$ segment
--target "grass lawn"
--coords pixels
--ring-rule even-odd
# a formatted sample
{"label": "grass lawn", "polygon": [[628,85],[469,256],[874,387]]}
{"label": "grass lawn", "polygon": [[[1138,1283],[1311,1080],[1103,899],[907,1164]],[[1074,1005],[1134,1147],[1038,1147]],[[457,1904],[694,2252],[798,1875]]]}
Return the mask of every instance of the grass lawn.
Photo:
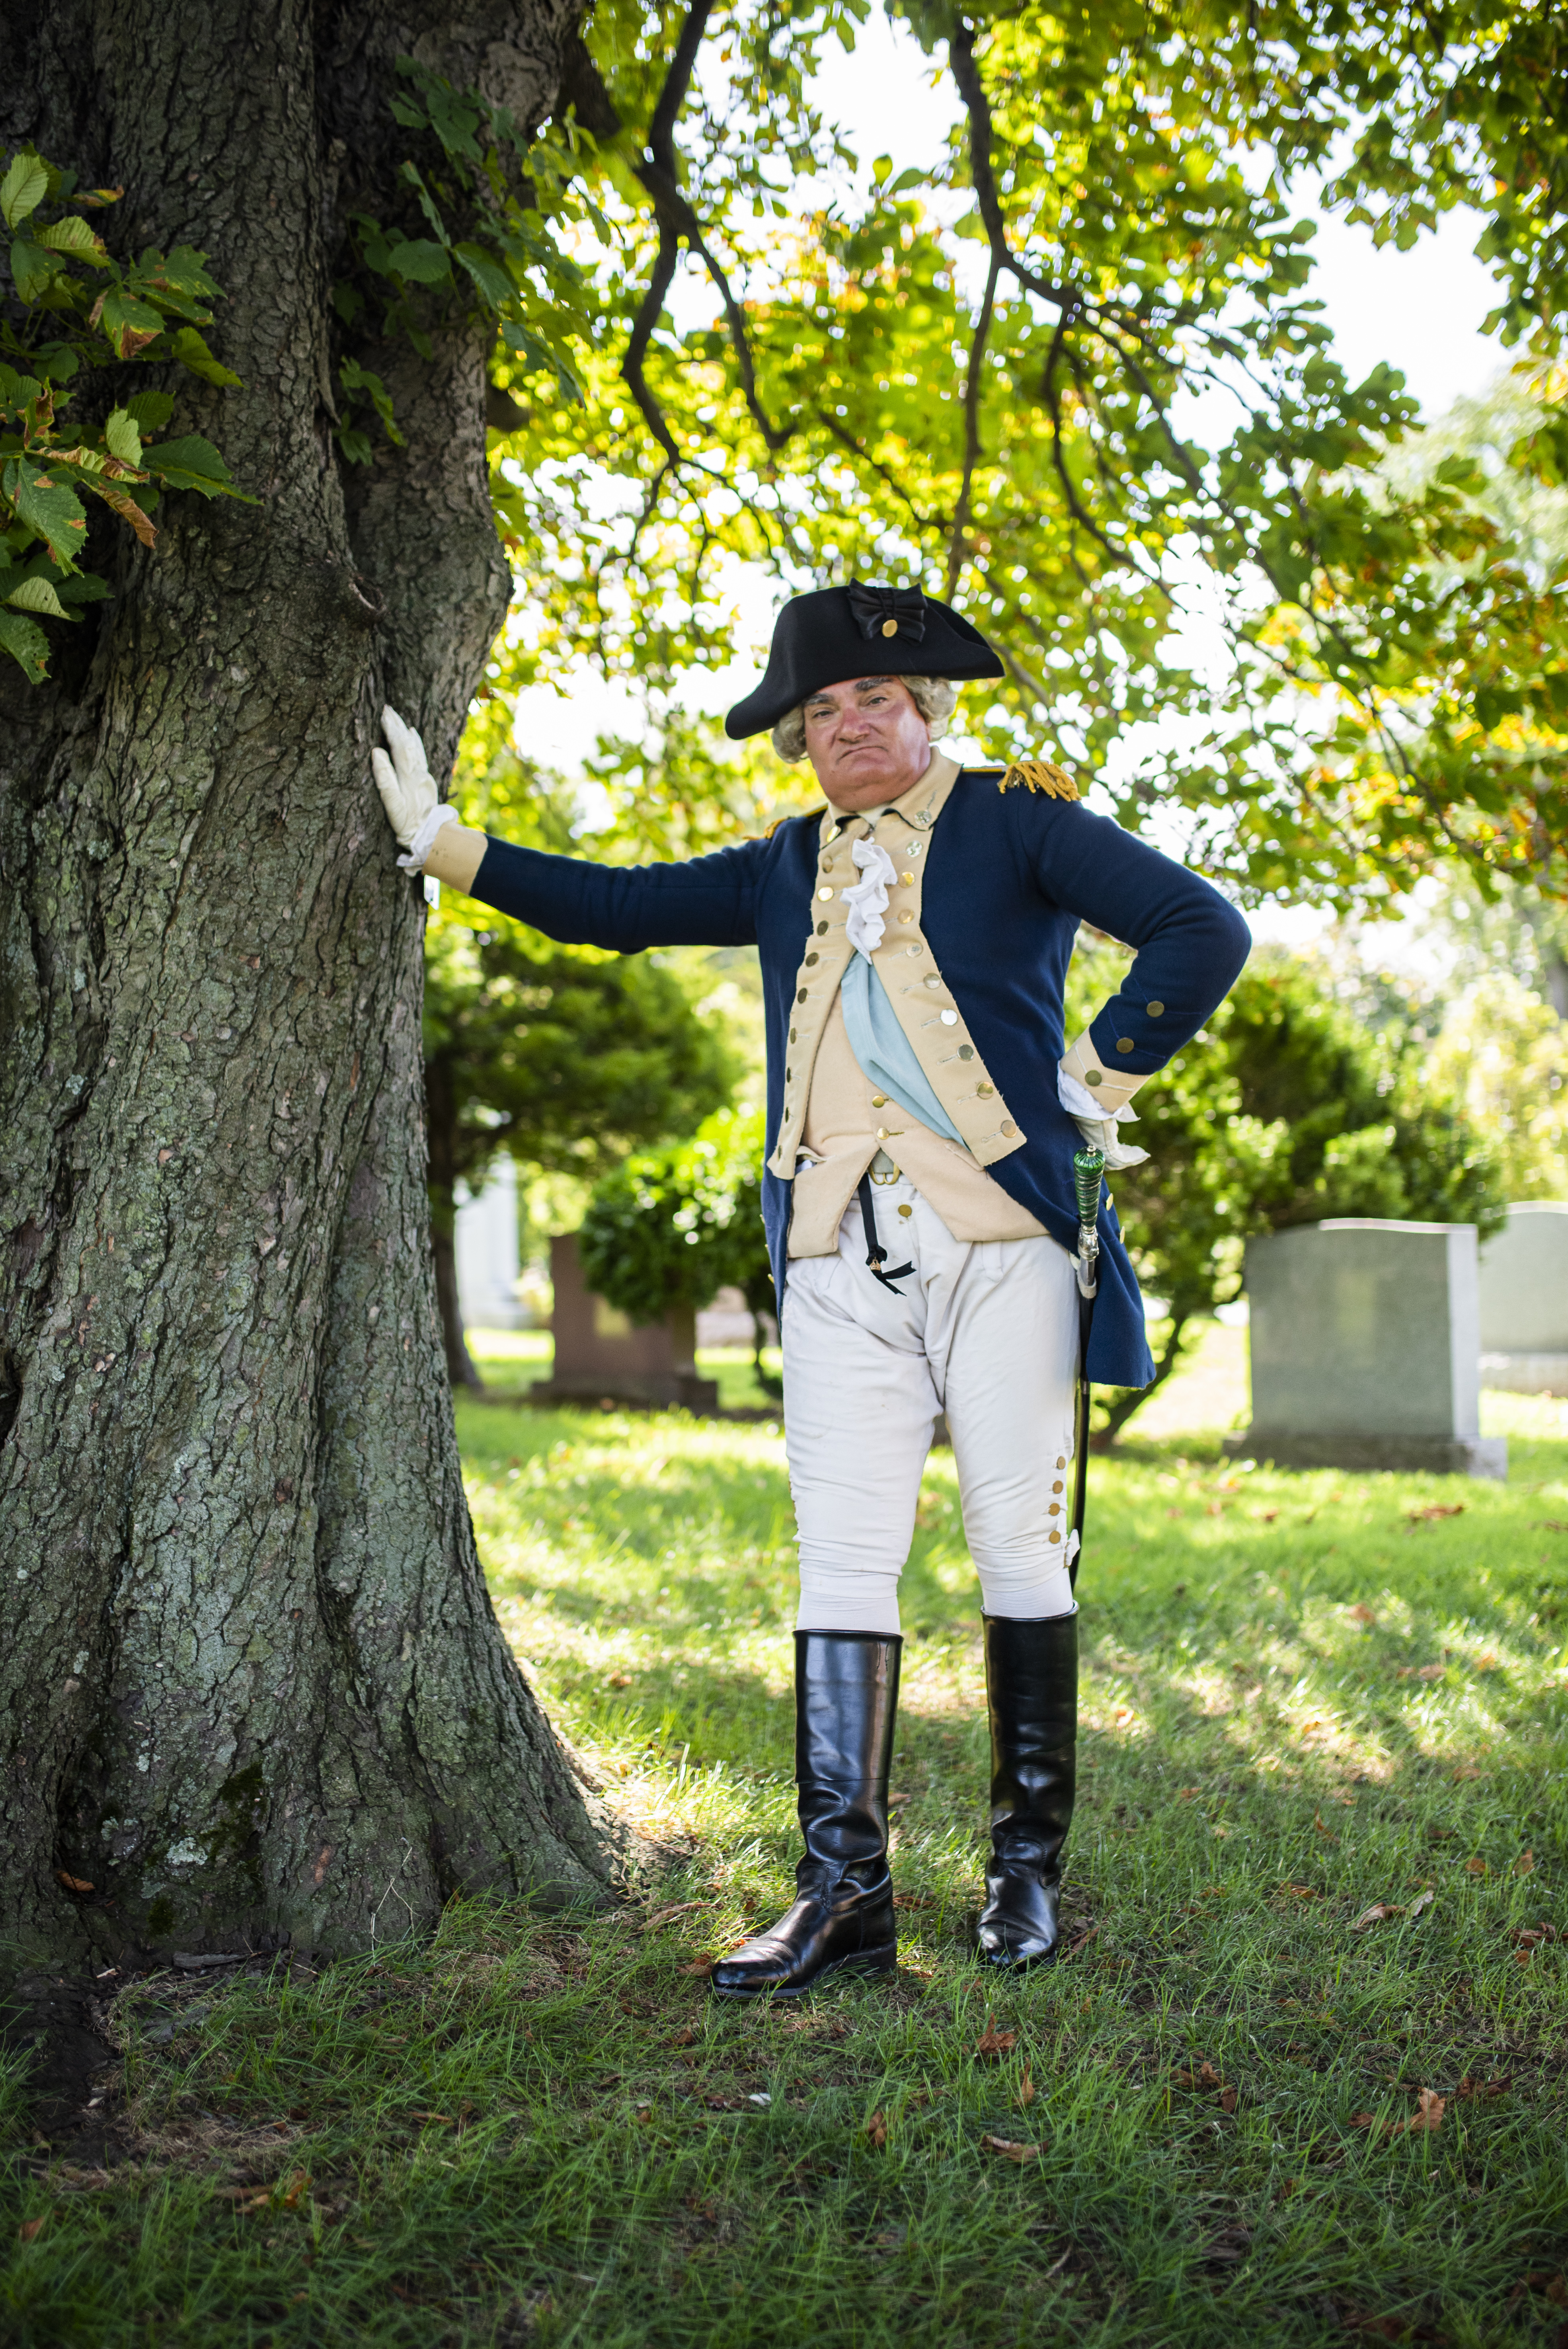
{"label": "grass lawn", "polygon": [[708,1961],[784,1903],[792,1853],[789,1683],[793,1558],[782,1441],[771,1426],[459,1405],[473,1507],[500,1615],[562,1727],[613,1798],[665,1852],[659,1869],[618,1909],[554,1919],[477,1902],[450,1909],[437,1938],[321,1971],[137,1984],[118,2002],[131,2159],[106,2174],[73,2171],[20,2136],[10,2158],[1,2339],[33,2349],[84,2344],[1289,2344],[1366,2340],[1568,2344],[1568,1426],[1562,1405],[1491,1397],[1490,1427],[1513,1439],[1511,1483],[1247,1471],[1219,1460],[1214,1358],[1207,1433],[1171,1421],[1093,1465],[1084,1602],[1083,1791],[1069,1857],[1070,1957],[1052,1972],[997,1984],[969,1959],[985,1775],[976,1606],[948,1454],[930,1464],[909,1575],[893,1864],[903,1936],[900,1975],[777,2013],[716,2009],[705,1989]]}

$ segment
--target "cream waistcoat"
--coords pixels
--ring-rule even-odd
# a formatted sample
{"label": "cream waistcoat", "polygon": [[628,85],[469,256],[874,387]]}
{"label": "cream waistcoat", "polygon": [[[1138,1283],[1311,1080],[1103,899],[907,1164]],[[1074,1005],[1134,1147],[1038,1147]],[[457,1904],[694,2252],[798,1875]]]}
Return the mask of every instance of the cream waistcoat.
{"label": "cream waistcoat", "polygon": [[1043,1226],[983,1171],[1025,1143],[938,970],[920,922],[923,885],[941,812],[961,769],[938,750],[918,783],[880,812],[874,835],[891,855],[899,876],[872,961],[901,1028],[948,1117],[967,1145],[963,1149],[875,1092],[851,1050],[838,990],[853,951],[847,941],[842,891],[860,878],[850,848],[872,831],[863,818],[853,818],[840,831],[832,810],[825,812],[820,829],[813,930],[797,976],[779,1143],[769,1164],[775,1173],[794,1178],[789,1254],[793,1257],[833,1253],[844,1209],[878,1150],[887,1150],[961,1241],[1016,1239],[1040,1236]]}

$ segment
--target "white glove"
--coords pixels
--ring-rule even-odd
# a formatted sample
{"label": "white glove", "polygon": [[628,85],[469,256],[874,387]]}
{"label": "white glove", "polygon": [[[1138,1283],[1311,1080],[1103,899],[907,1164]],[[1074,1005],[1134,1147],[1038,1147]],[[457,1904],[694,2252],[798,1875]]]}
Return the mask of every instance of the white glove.
{"label": "white glove", "polygon": [[448,823],[458,821],[456,809],[439,802],[437,787],[429,772],[421,737],[389,707],[384,707],[381,723],[391,754],[375,747],[370,753],[375,778],[387,818],[399,844],[409,853],[397,859],[400,870],[420,872],[440,829]]}
{"label": "white glove", "polygon": [[1136,1121],[1137,1114],[1129,1102],[1108,1118],[1088,1089],[1064,1069],[1058,1069],[1058,1101],[1073,1118],[1087,1145],[1104,1153],[1107,1172],[1119,1171],[1146,1162],[1149,1154],[1137,1146],[1121,1143],[1116,1134],[1119,1123]]}

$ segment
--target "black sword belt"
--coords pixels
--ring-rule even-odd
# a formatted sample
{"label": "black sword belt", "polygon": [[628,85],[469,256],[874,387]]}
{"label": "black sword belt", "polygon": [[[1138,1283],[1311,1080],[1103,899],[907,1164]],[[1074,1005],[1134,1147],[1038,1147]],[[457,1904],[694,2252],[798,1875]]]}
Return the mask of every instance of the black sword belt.
{"label": "black sword belt", "polygon": [[888,1252],[879,1240],[872,1196],[871,1171],[868,1166],[858,1185],[858,1196],[868,1252],[866,1261],[875,1278],[895,1295],[902,1296],[903,1292],[893,1287],[894,1282],[912,1274],[914,1268],[912,1262],[884,1271]]}

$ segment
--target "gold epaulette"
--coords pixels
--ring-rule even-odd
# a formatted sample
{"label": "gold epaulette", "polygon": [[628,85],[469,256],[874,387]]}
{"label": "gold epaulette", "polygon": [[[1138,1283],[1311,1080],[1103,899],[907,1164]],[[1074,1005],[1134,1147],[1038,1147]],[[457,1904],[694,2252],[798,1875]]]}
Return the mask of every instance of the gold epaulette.
{"label": "gold epaulette", "polygon": [[825,805],[820,809],[793,810],[775,819],[767,828],[761,837],[769,841],[784,823],[793,820],[795,816],[803,813],[815,816],[819,822],[827,810]]}
{"label": "gold epaulette", "polygon": [[1010,786],[1022,782],[1030,792],[1075,802],[1079,796],[1077,783],[1061,767],[1047,760],[1026,759],[1010,762],[999,783],[998,790],[1005,792]]}

